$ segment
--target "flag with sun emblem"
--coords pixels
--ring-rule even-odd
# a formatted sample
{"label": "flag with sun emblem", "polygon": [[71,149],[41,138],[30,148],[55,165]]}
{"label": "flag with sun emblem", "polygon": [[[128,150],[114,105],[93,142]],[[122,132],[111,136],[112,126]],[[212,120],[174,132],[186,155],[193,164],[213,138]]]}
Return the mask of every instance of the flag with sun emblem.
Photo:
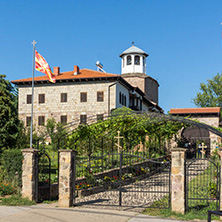
{"label": "flag with sun emblem", "polygon": [[55,83],[56,81],[54,74],[52,72],[50,67],[44,58],[45,57],[42,57],[35,49],[35,68],[36,70],[45,74],[46,74],[50,82]]}

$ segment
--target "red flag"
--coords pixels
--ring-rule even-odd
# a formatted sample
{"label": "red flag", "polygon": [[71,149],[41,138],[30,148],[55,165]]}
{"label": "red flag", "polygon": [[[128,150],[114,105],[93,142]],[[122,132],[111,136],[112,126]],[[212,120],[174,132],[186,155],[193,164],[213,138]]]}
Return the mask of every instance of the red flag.
{"label": "red flag", "polygon": [[35,69],[47,75],[48,78],[50,82],[55,83],[56,81],[55,77],[52,72],[49,65],[48,64],[44,58],[35,50]]}

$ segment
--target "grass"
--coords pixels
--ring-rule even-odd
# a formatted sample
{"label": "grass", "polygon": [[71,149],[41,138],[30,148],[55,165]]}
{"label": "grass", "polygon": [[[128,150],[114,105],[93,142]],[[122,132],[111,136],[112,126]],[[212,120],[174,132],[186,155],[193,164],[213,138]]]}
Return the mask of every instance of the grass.
{"label": "grass", "polygon": [[[194,220],[196,219],[201,220],[205,220],[206,222],[207,218],[208,210],[216,210],[216,206],[215,201],[217,200],[213,200],[211,196],[212,195],[210,191],[209,190],[209,182],[214,180],[212,177],[213,173],[212,164],[210,163],[208,167],[208,168],[198,175],[193,178],[189,183],[189,188],[188,192],[189,198],[193,198],[196,200],[188,200],[188,204],[189,210],[184,215],[179,213],[172,212],[171,209],[161,209],[159,208],[167,206],[168,196],[166,196],[160,200],[154,202],[151,206],[151,208],[147,208],[143,213],[151,216],[157,216],[165,218],[172,218],[182,220]],[[219,216],[212,215],[212,220],[219,220]],[[200,200],[197,198],[208,198],[208,200]]]}
{"label": "grass", "polygon": [[22,198],[21,195],[11,195],[13,196],[5,197],[1,197],[0,200],[0,205],[11,206],[27,206],[33,205],[37,204],[33,201],[31,201],[27,198]]}
{"label": "grass", "polygon": [[[152,216],[158,216],[164,218],[171,218],[181,220],[196,220],[194,219],[203,220],[207,221],[207,216],[208,208],[204,208],[199,210],[193,209],[190,210],[190,211],[183,215],[184,214],[172,212],[171,209],[165,209],[155,208],[156,207],[165,207],[168,200],[168,196],[166,196],[160,200],[154,202],[151,206],[152,208],[148,208],[144,210],[143,214],[149,215]],[[212,220],[219,220],[219,217],[217,216],[212,215]]]}

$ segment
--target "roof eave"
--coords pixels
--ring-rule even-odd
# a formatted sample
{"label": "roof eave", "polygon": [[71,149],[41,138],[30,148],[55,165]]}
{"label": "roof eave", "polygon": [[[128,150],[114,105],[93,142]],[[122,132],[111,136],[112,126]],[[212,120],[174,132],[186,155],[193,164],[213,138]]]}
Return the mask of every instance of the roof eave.
{"label": "roof eave", "polygon": [[144,52],[144,53],[135,52],[127,53],[122,52],[124,53],[122,53],[118,56],[121,57],[124,55],[131,54],[136,54],[145,55],[147,57],[150,55]]}
{"label": "roof eave", "polygon": [[[74,78],[60,79],[56,79],[56,82],[75,82],[88,81],[92,81],[107,80],[114,79],[114,80],[119,78],[119,76],[108,76],[106,77],[96,77],[80,78]],[[16,85],[30,85],[32,81],[12,81],[10,82]],[[35,83],[39,83],[46,84],[50,83],[49,80],[34,80]],[[53,84],[52,82],[51,84]]]}

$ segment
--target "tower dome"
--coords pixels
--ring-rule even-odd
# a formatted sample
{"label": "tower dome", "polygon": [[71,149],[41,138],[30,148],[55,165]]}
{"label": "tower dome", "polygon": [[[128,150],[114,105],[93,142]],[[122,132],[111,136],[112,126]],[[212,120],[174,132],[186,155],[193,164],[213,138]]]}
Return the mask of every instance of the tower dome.
{"label": "tower dome", "polygon": [[130,73],[145,73],[146,75],[146,57],[148,57],[148,55],[146,52],[139,48],[134,45],[134,41],[133,44],[133,45],[118,56],[122,57],[120,58],[122,59],[121,74]]}

